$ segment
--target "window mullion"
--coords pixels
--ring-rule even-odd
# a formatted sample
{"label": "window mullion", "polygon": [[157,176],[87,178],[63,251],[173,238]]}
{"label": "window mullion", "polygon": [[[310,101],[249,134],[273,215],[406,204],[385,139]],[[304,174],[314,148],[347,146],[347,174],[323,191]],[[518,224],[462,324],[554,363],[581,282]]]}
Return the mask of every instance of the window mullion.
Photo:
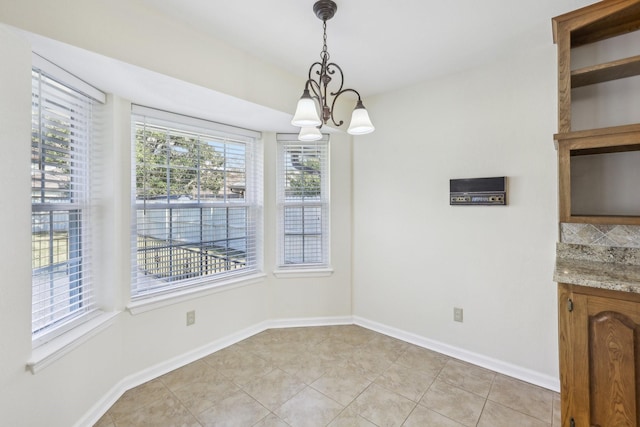
{"label": "window mullion", "polygon": [[227,146],[225,143],[223,150],[224,150],[223,171],[223,189],[222,187],[223,195],[223,199],[226,203],[227,201],[227,161],[228,155],[227,150]]}
{"label": "window mullion", "polygon": [[45,181],[46,177],[45,172],[45,150],[43,144],[43,139],[42,135],[44,134],[43,130],[42,109],[42,85],[41,81],[42,77],[40,73],[38,73],[38,84],[37,88],[38,92],[38,149],[39,157],[38,172],[40,175],[40,202],[44,204],[46,195],[45,192]]}
{"label": "window mullion", "polygon": [[201,148],[200,137],[199,135],[196,141],[197,153],[197,191],[196,196],[199,203],[201,199],[201,165],[202,167],[201,158]]}
{"label": "window mullion", "polygon": [[305,244],[306,240],[306,221],[305,212],[304,195],[303,197],[303,205],[301,209],[301,217],[302,235],[302,245],[301,250],[302,262],[305,263],[307,262],[306,251],[305,252],[306,246]]}
{"label": "window mullion", "polygon": [[168,130],[166,130],[165,135],[165,141],[166,163],[166,187],[167,203],[169,203],[171,199],[171,166],[170,159],[171,151],[170,144],[171,146],[170,139],[170,134]]}
{"label": "window mullion", "polygon": [[199,267],[200,275],[204,275],[203,266],[203,262],[204,240],[204,229],[203,231],[204,224],[204,220],[203,209],[205,209],[201,207],[198,211],[199,211],[199,226],[200,246]]}
{"label": "window mullion", "polygon": [[168,235],[169,257],[169,273],[170,277],[174,277],[174,264],[173,260],[174,256],[174,250],[173,227],[173,208],[168,208],[168,225],[169,231]]}

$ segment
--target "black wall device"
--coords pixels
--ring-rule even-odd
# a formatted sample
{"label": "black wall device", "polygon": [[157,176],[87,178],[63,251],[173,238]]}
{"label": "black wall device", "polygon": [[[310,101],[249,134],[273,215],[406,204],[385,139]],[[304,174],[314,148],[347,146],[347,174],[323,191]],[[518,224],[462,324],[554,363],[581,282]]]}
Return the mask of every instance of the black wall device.
{"label": "black wall device", "polygon": [[450,205],[507,205],[507,177],[490,177],[488,178],[450,179]]}

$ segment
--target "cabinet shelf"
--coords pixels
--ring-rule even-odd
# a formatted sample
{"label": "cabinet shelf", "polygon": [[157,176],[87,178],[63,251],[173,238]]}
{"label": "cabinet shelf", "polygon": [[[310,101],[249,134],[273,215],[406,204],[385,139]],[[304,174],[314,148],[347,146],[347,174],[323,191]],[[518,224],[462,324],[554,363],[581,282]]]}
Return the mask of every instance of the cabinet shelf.
{"label": "cabinet shelf", "polygon": [[619,60],[578,69],[571,72],[571,88],[576,88],[639,75],[640,75],[640,56],[633,56],[635,57],[626,58]]}
{"label": "cabinet shelf", "polygon": [[571,203],[571,157],[586,155],[636,151],[640,151],[640,124],[629,125],[562,133],[554,135],[557,145],[558,154],[559,188],[559,210],[560,222],[599,224],[640,225],[640,216],[612,215],[586,215],[572,212]]}
{"label": "cabinet shelf", "polygon": [[[571,144],[570,149],[603,148],[611,146],[613,150],[617,146],[631,146],[640,144],[640,124],[627,125],[575,131],[565,132],[554,134],[554,140],[560,143]],[[626,152],[631,150],[622,150]]]}

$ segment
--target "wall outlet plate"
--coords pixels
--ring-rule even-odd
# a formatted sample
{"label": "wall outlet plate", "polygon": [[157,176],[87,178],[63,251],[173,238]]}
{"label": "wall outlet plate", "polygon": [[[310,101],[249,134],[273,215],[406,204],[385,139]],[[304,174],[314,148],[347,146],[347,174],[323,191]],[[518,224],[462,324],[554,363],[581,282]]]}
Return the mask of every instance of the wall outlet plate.
{"label": "wall outlet plate", "polygon": [[195,310],[191,310],[186,313],[186,325],[189,326],[194,324],[195,322]]}
{"label": "wall outlet plate", "polygon": [[463,322],[463,310],[462,308],[454,307],[454,321],[459,322]]}

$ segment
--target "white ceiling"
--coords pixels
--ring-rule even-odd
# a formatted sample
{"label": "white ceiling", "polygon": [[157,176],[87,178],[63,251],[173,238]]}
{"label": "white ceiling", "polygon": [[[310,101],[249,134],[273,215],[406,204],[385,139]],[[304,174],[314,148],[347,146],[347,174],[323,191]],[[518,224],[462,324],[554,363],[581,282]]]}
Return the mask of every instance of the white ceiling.
{"label": "white ceiling", "polygon": [[[522,47],[534,33],[539,37],[541,28],[547,27],[548,42],[552,44],[551,17],[597,2],[592,0],[334,0],[338,5],[337,14],[327,23],[328,49],[332,60],[342,67],[345,77],[345,86],[358,90],[364,98],[472,67]],[[322,23],[314,14],[312,8],[315,0],[240,0],[138,0],[153,12],[166,14],[175,20],[182,20],[191,26],[295,75],[306,76],[311,63],[317,61],[322,47]],[[119,94],[138,103],[197,116],[207,110],[207,119],[257,130],[291,132],[296,130],[289,124],[291,113],[276,111],[241,100],[32,34],[28,34],[35,50],[105,91]]]}
{"label": "white ceiling", "polygon": [[[333,0],[339,5],[335,17],[327,22],[328,48],[332,60],[341,66],[345,74],[345,85],[358,90],[365,97],[381,93],[470,67],[516,47],[528,37],[531,31],[542,24],[548,26],[548,39],[551,44],[551,17],[597,2],[593,0]],[[296,75],[305,75],[312,62],[318,60],[322,45],[322,23],[313,12],[314,0],[243,0],[239,1],[191,0],[141,0],[147,5],[212,35],[265,61],[275,64]]]}

